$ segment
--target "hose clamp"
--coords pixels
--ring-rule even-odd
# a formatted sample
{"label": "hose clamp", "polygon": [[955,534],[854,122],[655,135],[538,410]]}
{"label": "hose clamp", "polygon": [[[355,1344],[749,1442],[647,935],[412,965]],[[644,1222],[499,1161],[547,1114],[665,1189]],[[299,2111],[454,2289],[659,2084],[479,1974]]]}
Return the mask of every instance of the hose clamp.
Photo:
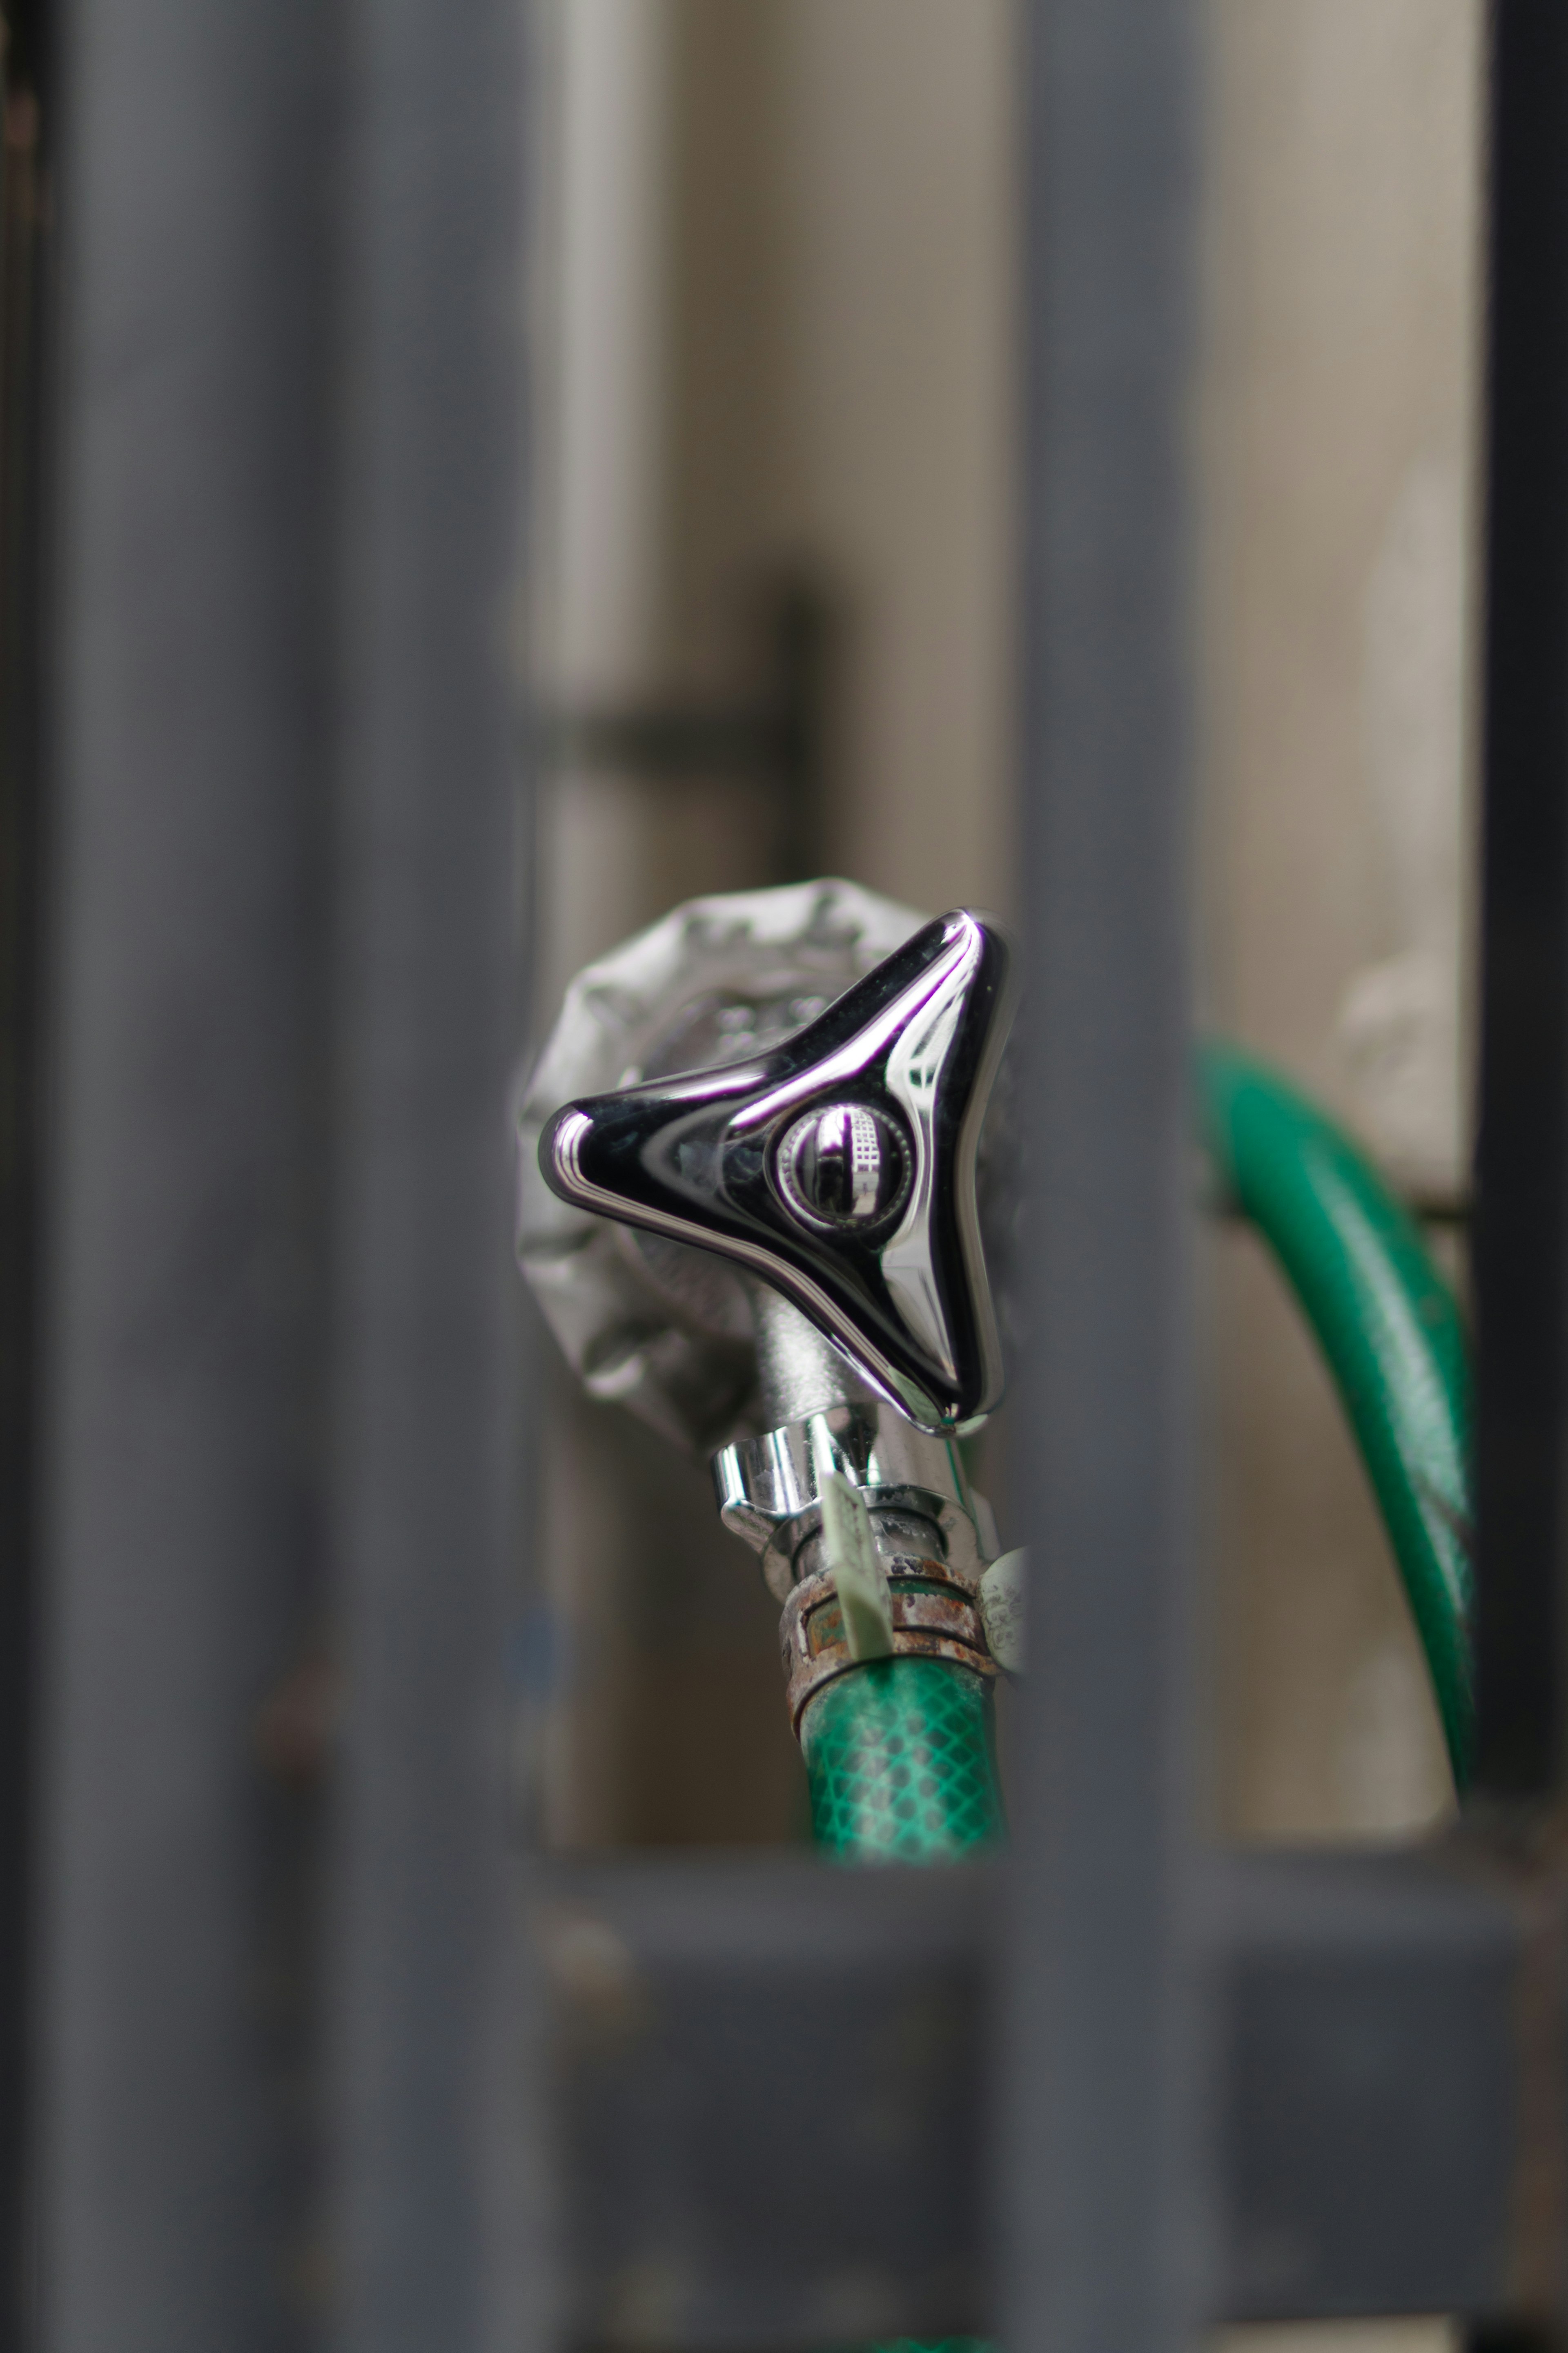
{"label": "hose clamp", "polygon": [[[973,1588],[946,1564],[931,1558],[898,1556],[887,1562],[894,1655],[942,1659],[986,1677],[996,1675]],[[791,1589],[781,1617],[780,1641],[791,1722],[797,1736],[807,1704],[826,1683],[856,1666],[845,1639],[833,1572],[821,1570]]]}

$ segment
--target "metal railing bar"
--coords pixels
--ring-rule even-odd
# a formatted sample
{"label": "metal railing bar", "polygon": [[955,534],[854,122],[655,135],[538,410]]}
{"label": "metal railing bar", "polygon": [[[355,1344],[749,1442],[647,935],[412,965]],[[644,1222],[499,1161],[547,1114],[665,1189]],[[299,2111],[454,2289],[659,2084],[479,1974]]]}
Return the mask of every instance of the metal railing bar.
{"label": "metal railing bar", "polygon": [[44,130],[37,26],[8,24],[0,83],[0,1560],[5,1564],[0,1611],[0,2353],[18,2353],[26,2323],[32,2003],[36,1622],[38,1588],[39,1282],[43,1225],[43,913],[47,892],[41,695],[46,596],[43,537],[44,369],[48,273],[48,153]]}
{"label": "metal railing bar", "polygon": [[269,1775],[253,1736],[257,1710],[296,1656],[319,1591],[321,1203],[319,876],[329,776],[321,692],[331,626],[327,511],[328,181],[337,93],[332,16],[307,0],[81,0],[61,52],[58,491],[50,522],[61,575],[52,684],[57,886],[49,905],[56,1124],[47,1167],[52,1241],[46,1292],[45,1614],[36,2158],[41,2341],[55,2353],[247,2353],[308,2342],[311,2144],[299,1891],[310,1839],[308,1811]]}
{"label": "metal railing bar", "polygon": [[1191,1388],[1184,1159],[1189,1027],[1186,828],[1194,751],[1189,621],[1194,583],[1186,419],[1194,342],[1199,13],[1185,0],[1039,0],[1025,11],[1023,876],[1029,982],[1019,1049],[1031,1105],[1027,1356],[1016,1409],[1029,1433],[1019,1507],[1031,1548],[1031,1678],[1011,1783],[1017,1859],[1003,2026],[1006,2086],[996,2186],[1007,2221],[1003,2335],[1015,2352],[1185,2345],[1200,2317],[1197,2002],[1184,1908],[1191,1803]]}
{"label": "metal railing bar", "polygon": [[[845,1875],[801,1856],[554,1862],[532,1890],[533,1933],[549,1987],[566,2317],[577,2342],[647,2337],[713,2349],[976,2332],[996,2326],[995,2217],[984,2189],[995,2098],[986,2054],[996,2027],[1007,1864]],[[1538,2158],[1518,2135],[1529,2083],[1549,2059],[1557,2025],[1526,1992],[1558,1968],[1558,1928],[1529,1874],[1456,1843],[1400,1852],[1235,1854],[1205,1860],[1193,1885],[1193,1918],[1215,1984],[1215,2314],[1234,2321],[1463,2309],[1505,2320],[1531,2254],[1519,2235]]]}
{"label": "metal railing bar", "polygon": [[1492,26],[1486,452],[1480,1114],[1474,1258],[1478,1323],[1478,1792],[1504,1799],[1544,1798],[1562,1786],[1568,1718],[1564,1577],[1568,1571],[1568,1460],[1562,1439],[1568,1410],[1568,698],[1563,681],[1568,607],[1568,16],[1542,0],[1498,0]]}
{"label": "metal railing bar", "polygon": [[338,840],[333,1527],[347,1681],[337,1853],[342,1883],[328,2027],[334,2052],[339,2294],[332,2341],[370,2353],[466,2353],[536,2339],[525,2181],[532,2127],[515,2097],[527,1984],[510,1930],[506,1619],[518,1537],[512,1495],[521,1431],[513,1347],[518,1290],[510,1258],[509,1076],[522,1022],[518,777],[521,374],[522,16],[510,0],[373,0],[353,18],[347,259],[347,411],[344,418],[342,777]]}

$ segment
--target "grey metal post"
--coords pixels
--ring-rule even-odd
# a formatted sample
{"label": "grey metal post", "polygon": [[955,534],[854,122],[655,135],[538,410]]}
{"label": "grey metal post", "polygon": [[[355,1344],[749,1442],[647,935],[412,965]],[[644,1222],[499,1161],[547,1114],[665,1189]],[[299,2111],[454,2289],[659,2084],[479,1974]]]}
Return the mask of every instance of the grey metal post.
{"label": "grey metal post", "polygon": [[1494,1800],[1552,1800],[1568,1770],[1568,1489],[1562,1430],[1568,1399],[1568,1238],[1563,1213],[1568,1158],[1568,702],[1561,651],[1568,619],[1568,19],[1541,0],[1500,0],[1492,15],[1483,775],[1481,1098],[1475,1262],[1479,1327],[1478,1469],[1479,1539],[1477,1789]]}
{"label": "grey metal post", "polygon": [[[1550,1809],[1560,1803],[1568,1767],[1568,1500],[1563,1433],[1568,1394],[1568,709],[1562,651],[1568,614],[1568,20],[1542,0],[1498,0],[1490,14],[1483,732],[1482,735],[1480,1113],[1472,1259],[1478,1321],[1477,1743],[1472,1796],[1483,1809]],[[1513,2323],[1471,2329],[1472,2353],[1517,2353],[1560,2338],[1565,2267],[1559,2219],[1556,2234],[1538,2234],[1519,2282],[1536,2312],[1558,2311],[1559,2329]]]}
{"label": "grey metal post", "polygon": [[1015,2353],[1150,2353],[1187,2343],[1199,2316],[1194,2000],[1184,1915],[1189,1811],[1190,1365],[1184,1202],[1189,1126],[1186,811],[1193,762],[1187,417],[1195,287],[1197,11],[1189,0],[1038,0],[1028,11],[1026,316],[1025,885],[1030,979],[1025,1052],[1031,1119],[1031,1368],[1019,1402],[1032,1572],[1029,1682],[1012,1799],[1016,1846],[1006,2010],[1003,2337]]}
{"label": "grey metal post", "polygon": [[509,1360],[519,1290],[510,1255],[508,1072],[521,1034],[516,974],[519,885],[514,819],[521,426],[521,9],[510,0],[373,0],[356,14],[350,180],[343,807],[340,839],[335,1526],[349,1684],[340,1841],[342,1906],[331,2030],[340,2058],[336,2139],[342,2269],[339,2342],[379,2353],[479,2353],[518,2325],[500,2256],[520,2245],[501,2120],[517,2090],[508,2029],[524,1989],[508,1961],[503,1658],[517,1430]]}
{"label": "grey metal post", "polygon": [[57,2353],[274,2353],[303,2331],[305,2149],[290,1955],[298,1803],[268,1779],[254,1737],[256,1712],[299,1643],[318,1558],[313,1375],[318,1325],[315,926],[324,765],[327,179],[334,122],[333,9],[300,0],[78,0],[64,28],[58,660],[54,986],[57,1101],[48,1201],[47,1546],[38,2202],[43,2339]]}

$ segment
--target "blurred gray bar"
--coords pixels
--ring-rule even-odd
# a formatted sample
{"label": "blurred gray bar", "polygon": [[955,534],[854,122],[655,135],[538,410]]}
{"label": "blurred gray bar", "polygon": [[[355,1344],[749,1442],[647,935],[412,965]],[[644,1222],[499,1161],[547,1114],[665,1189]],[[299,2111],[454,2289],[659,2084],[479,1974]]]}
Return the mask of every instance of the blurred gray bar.
{"label": "blurred gray bar", "polygon": [[514,1534],[510,1495],[518,1440],[510,1358],[518,1286],[510,1255],[508,1071],[520,1039],[516,789],[521,275],[521,9],[510,0],[369,0],[354,16],[348,248],[345,775],[340,872],[335,1514],[349,1683],[339,1852],[343,1890],[329,2030],[336,2051],[342,2296],[337,2342],[371,2353],[470,2353],[515,2339],[522,2320],[509,2268],[525,2259],[516,2163],[501,2136],[517,2089],[512,2027],[524,1990],[507,1933],[504,1621]]}
{"label": "blurred gray bar", "polygon": [[[756,1856],[556,1865],[541,1888],[535,1916],[554,2024],[557,2167],[573,2342],[732,2348],[931,2338],[995,2327],[984,2162],[992,2103],[984,2052],[993,2025],[1006,1866],[833,1875],[804,1857]],[[1199,1873],[1200,1930],[1215,1978],[1216,2312],[1232,2321],[1436,2311],[1506,2316],[1552,2218],[1531,2187],[1558,2155],[1520,2132],[1560,2043],[1561,2010],[1538,1997],[1561,1976],[1557,1922],[1525,1871],[1483,1870],[1459,1843],[1423,1852],[1239,1855],[1211,1860]]]}
{"label": "blurred gray bar", "polygon": [[39,2061],[40,2341],[60,2353],[258,2353],[303,2342],[308,2129],[296,1961],[300,1799],[268,1779],[252,1734],[258,1707],[297,1654],[317,1569],[318,843],[328,784],[322,712],[331,612],[325,531],[327,181],[335,122],[334,10],[303,0],[77,0],[63,28],[59,463],[54,939],[55,1126],[50,1180]]}
{"label": "blurred gray bar", "polygon": [[1030,1676],[1011,1794],[1016,1842],[999,2187],[1007,2225],[1002,2336],[1013,2353],[1152,2353],[1188,2343],[1201,2313],[1202,2168],[1197,2143],[1197,2013],[1183,1896],[1190,1817],[1190,1349],[1184,1198],[1188,1132],[1187,805],[1193,762],[1188,418],[1194,304],[1199,13],[1192,0],[1034,0],[1026,14],[1027,167],[1025,283],[1024,904],[1031,990],[1023,1040],[1029,1132],[1030,1361],[1020,1396],[1021,1525],[1031,1550]]}
{"label": "blurred gray bar", "polygon": [[982,1866],[846,1873],[826,1870],[808,1856],[761,1855],[552,1865],[541,1887],[534,1925],[551,1989],[556,2127],[553,2142],[567,2275],[569,2343],[691,2347],[693,2353],[943,2337],[983,2328],[991,2318],[984,2164],[991,2101],[983,2052],[994,1969],[995,1872]]}

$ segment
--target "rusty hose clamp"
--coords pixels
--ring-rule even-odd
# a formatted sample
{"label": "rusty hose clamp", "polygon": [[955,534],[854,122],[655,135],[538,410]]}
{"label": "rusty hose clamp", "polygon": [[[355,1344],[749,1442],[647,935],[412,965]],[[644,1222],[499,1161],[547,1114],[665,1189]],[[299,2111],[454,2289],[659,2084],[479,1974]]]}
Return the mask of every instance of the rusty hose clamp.
{"label": "rusty hose clamp", "polygon": [[[973,1586],[946,1564],[934,1558],[898,1556],[887,1562],[894,1656],[918,1656],[942,1659],[986,1677],[999,1672],[990,1653]],[[806,1704],[826,1683],[856,1666],[844,1636],[833,1572],[824,1569],[795,1585],[784,1602],[780,1625],[780,1641],[791,1722],[797,1736]]]}

